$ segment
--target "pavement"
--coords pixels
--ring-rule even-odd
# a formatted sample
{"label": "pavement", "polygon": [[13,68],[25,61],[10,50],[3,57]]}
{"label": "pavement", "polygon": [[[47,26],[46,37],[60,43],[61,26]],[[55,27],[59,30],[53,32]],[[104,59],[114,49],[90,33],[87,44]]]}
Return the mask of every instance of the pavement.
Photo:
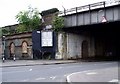
{"label": "pavement", "polygon": [[[62,64],[71,63],[75,63],[78,61],[74,60],[15,60],[17,61],[9,60],[5,60],[4,64],[3,62],[1,62],[0,67],[13,67],[26,66],[40,65],[44,65],[57,64]],[[0,59],[0,61],[1,61],[1,60]]]}

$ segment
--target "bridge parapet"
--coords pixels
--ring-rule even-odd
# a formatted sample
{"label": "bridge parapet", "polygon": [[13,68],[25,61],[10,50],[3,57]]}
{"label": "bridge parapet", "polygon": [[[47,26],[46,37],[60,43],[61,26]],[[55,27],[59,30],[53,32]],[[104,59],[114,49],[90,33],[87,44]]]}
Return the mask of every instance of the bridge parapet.
{"label": "bridge parapet", "polygon": [[106,1],[102,2],[99,2],[91,4],[78,7],[76,7],[69,9],[64,9],[64,11],[60,11],[59,14],[59,16],[62,16],[71,14],[80,12],[89,11],[94,9],[107,7],[111,6],[118,5],[120,4],[120,0],[110,0],[112,1],[108,1],[104,2]]}
{"label": "bridge parapet", "polygon": [[101,23],[108,22],[120,21],[120,0],[117,0],[113,2],[101,2],[88,5],[77,7],[65,10],[64,11],[63,13],[62,11],[60,16],[63,16],[65,20],[64,21],[65,27],[71,27],[84,25],[97,24]]}

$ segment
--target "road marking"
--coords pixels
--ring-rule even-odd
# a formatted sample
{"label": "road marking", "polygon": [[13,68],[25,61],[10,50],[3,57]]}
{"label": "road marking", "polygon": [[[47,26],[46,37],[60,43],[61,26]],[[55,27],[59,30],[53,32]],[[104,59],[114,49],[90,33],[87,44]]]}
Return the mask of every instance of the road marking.
{"label": "road marking", "polygon": [[76,72],[71,74],[67,76],[67,82],[72,82],[70,79],[71,76],[79,73],[82,73],[92,71],[90,70],[85,70],[87,71]]}
{"label": "road marking", "polygon": [[43,80],[47,78],[43,78],[39,77],[41,78],[37,78],[34,80]]}
{"label": "road marking", "polygon": [[33,61],[26,61],[29,62],[35,62]]}
{"label": "road marking", "polygon": [[23,79],[25,80],[20,80],[23,82],[29,81],[29,79]]}
{"label": "road marking", "polygon": [[95,72],[88,72],[90,73],[86,73],[86,75],[94,75],[98,73]]}
{"label": "road marking", "polygon": [[52,76],[54,77],[50,77],[50,79],[54,80],[56,77],[57,76]]}
{"label": "road marking", "polygon": [[117,79],[113,79],[110,81],[107,82],[119,82],[119,80]]}
{"label": "road marking", "polygon": [[29,69],[29,71],[32,71],[32,69]]}

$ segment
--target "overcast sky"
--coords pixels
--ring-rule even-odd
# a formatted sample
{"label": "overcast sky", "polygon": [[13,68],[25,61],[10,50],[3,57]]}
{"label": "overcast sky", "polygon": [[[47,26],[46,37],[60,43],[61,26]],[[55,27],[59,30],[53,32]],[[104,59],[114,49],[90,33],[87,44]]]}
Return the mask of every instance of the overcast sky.
{"label": "overcast sky", "polygon": [[33,8],[37,8],[41,13],[41,11],[53,8],[57,8],[61,11],[63,10],[62,6],[63,6],[67,9],[80,6],[89,4],[102,1],[106,1],[104,0],[0,0],[0,27],[4,27],[4,26],[16,24],[17,22],[15,19],[15,17],[19,11],[23,10],[27,10],[28,6],[31,6]]}

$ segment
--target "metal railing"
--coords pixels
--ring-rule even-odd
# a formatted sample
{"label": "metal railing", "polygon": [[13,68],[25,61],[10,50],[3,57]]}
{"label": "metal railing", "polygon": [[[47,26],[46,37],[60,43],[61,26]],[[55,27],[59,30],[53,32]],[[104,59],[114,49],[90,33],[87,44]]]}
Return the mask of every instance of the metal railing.
{"label": "metal railing", "polygon": [[64,11],[60,11],[59,14],[59,16],[63,16],[66,15],[80,12],[87,11],[99,8],[104,8],[109,6],[118,5],[120,4],[120,0],[111,0],[113,1],[100,2],[87,5],[73,8],[69,9],[64,9]]}

